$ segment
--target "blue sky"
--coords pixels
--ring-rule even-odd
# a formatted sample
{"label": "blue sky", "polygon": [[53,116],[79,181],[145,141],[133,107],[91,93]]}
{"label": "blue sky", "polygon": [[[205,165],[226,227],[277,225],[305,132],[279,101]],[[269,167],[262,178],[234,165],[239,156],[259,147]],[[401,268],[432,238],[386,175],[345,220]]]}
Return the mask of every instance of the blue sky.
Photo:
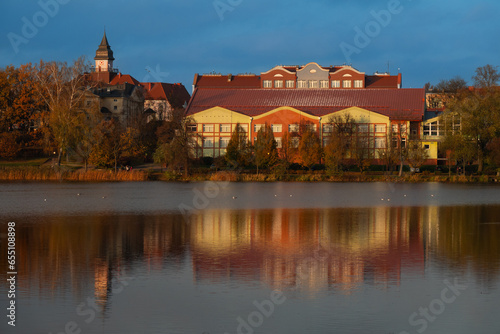
{"label": "blue sky", "polygon": [[[92,61],[105,29],[116,59],[115,66],[123,73],[130,74],[142,81],[182,82],[190,92],[194,73],[260,73],[280,64],[301,65],[314,61],[322,65],[340,65],[347,63],[368,74],[387,71],[389,65],[391,74],[403,73],[403,87],[422,87],[427,82],[433,83],[459,75],[470,82],[476,68],[487,64],[500,65],[500,2],[492,0],[469,1],[393,0],[386,1],[366,0],[274,0],[147,0],[143,1],[117,0],[2,0],[0,4],[0,67],[44,60],[71,61],[84,54]],[[28,25],[33,25],[36,31],[30,30]]]}

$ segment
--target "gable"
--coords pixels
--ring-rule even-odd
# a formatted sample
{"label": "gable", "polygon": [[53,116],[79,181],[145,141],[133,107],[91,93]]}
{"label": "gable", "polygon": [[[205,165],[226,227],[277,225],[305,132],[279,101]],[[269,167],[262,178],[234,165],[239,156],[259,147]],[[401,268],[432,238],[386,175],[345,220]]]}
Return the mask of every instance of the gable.
{"label": "gable", "polygon": [[198,123],[232,123],[230,124],[239,123],[248,123],[251,121],[251,117],[222,107],[217,106],[199,112],[189,116],[192,118]]}
{"label": "gable", "polygon": [[356,123],[380,123],[389,124],[390,121],[388,116],[383,115],[369,110],[357,107],[351,107],[336,112],[325,115],[322,118],[322,123],[328,123],[331,117],[336,116],[343,116],[349,113],[353,117]]}

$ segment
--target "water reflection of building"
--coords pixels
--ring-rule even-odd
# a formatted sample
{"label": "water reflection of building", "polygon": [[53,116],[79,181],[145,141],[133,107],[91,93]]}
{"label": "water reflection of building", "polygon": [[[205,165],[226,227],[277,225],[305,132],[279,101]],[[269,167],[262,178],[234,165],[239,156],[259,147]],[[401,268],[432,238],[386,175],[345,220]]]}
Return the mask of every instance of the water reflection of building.
{"label": "water reflection of building", "polygon": [[274,287],[302,288],[316,290],[332,286],[340,289],[349,290],[364,282],[387,285],[399,283],[402,269],[407,269],[423,271],[424,266],[423,229],[423,217],[420,209],[408,209],[379,207],[370,209],[294,210],[244,211],[233,212],[223,211],[212,211],[192,218],[191,239],[193,265],[196,280],[224,280],[233,278],[265,281]]}

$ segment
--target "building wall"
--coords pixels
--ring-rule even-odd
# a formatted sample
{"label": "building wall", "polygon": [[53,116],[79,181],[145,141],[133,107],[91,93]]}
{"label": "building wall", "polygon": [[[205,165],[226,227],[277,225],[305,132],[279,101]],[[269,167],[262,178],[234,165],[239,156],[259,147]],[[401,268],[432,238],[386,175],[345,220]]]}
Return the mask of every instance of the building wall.
{"label": "building wall", "polygon": [[357,107],[352,107],[330,114],[323,116],[321,122],[321,137],[323,146],[326,146],[332,134],[330,126],[332,123],[334,117],[340,117],[342,120],[346,115],[350,115],[356,124],[357,127],[355,132],[357,137],[364,140],[362,141],[367,145],[368,155],[374,159],[379,159],[381,154],[387,147],[388,135],[390,132],[390,125],[391,123],[389,117],[364,109]]}
{"label": "building wall", "polygon": [[252,143],[255,143],[259,126],[269,125],[270,126],[274,126],[273,133],[278,143],[278,147],[281,147],[280,142],[282,137],[285,132],[298,132],[298,128],[302,125],[308,124],[312,124],[317,131],[319,131],[319,118],[290,107],[281,107],[258,116],[252,120],[251,135],[251,139]]}
{"label": "building wall", "polygon": [[[276,68],[261,74],[261,87],[264,88],[296,88],[296,74],[285,69],[281,68]],[[293,87],[287,87],[286,84],[287,81],[293,81]],[[264,81],[271,82],[271,87],[265,87]],[[282,81],[281,87],[276,82]]]}
{"label": "building wall", "polygon": [[[329,78],[331,88],[343,89],[358,88],[365,88],[365,73],[362,73],[350,67],[346,67],[344,68],[332,73],[330,73]],[[361,87],[356,87],[356,81],[361,81]],[[339,82],[339,86],[336,86],[332,83],[335,81]],[[345,86],[344,82],[349,82],[349,87]]]}
{"label": "building wall", "polygon": [[196,153],[197,157],[205,156],[212,157],[216,157],[224,155],[226,150],[226,146],[231,136],[232,132],[236,129],[236,125],[239,124],[247,131],[249,131],[251,124],[251,117],[220,107],[214,107],[190,116],[196,124],[196,129],[193,129],[193,135],[199,148]]}

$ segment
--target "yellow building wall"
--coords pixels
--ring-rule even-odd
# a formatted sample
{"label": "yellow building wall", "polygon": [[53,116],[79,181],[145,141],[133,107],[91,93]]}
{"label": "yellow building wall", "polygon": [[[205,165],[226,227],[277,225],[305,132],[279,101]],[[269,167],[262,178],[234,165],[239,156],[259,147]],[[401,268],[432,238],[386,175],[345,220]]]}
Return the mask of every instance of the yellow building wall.
{"label": "yellow building wall", "polygon": [[423,148],[426,145],[430,146],[429,147],[429,149],[427,149],[428,156],[427,159],[430,160],[437,160],[438,158],[438,142],[434,141],[422,141],[421,143]]}
{"label": "yellow building wall", "polygon": [[[250,131],[252,117],[221,107],[214,107],[189,116],[197,125],[197,131],[198,136],[197,141],[199,146],[202,147],[201,151],[204,157],[217,157],[225,154],[225,148],[222,147],[221,142],[222,137],[230,138],[232,133],[235,129],[237,124],[240,124],[246,131]],[[203,147],[204,138],[212,141],[213,147],[209,148]],[[226,131],[221,131],[221,124],[229,124],[232,126]],[[207,128],[211,128],[208,131]]]}
{"label": "yellow building wall", "polygon": [[349,114],[354,119],[356,123],[370,123],[385,124],[389,127],[390,121],[389,117],[362,108],[356,107],[352,107],[345,109],[329,114],[322,116],[321,121],[322,124],[331,123],[330,120],[332,117],[339,116],[344,117],[344,115]]}

